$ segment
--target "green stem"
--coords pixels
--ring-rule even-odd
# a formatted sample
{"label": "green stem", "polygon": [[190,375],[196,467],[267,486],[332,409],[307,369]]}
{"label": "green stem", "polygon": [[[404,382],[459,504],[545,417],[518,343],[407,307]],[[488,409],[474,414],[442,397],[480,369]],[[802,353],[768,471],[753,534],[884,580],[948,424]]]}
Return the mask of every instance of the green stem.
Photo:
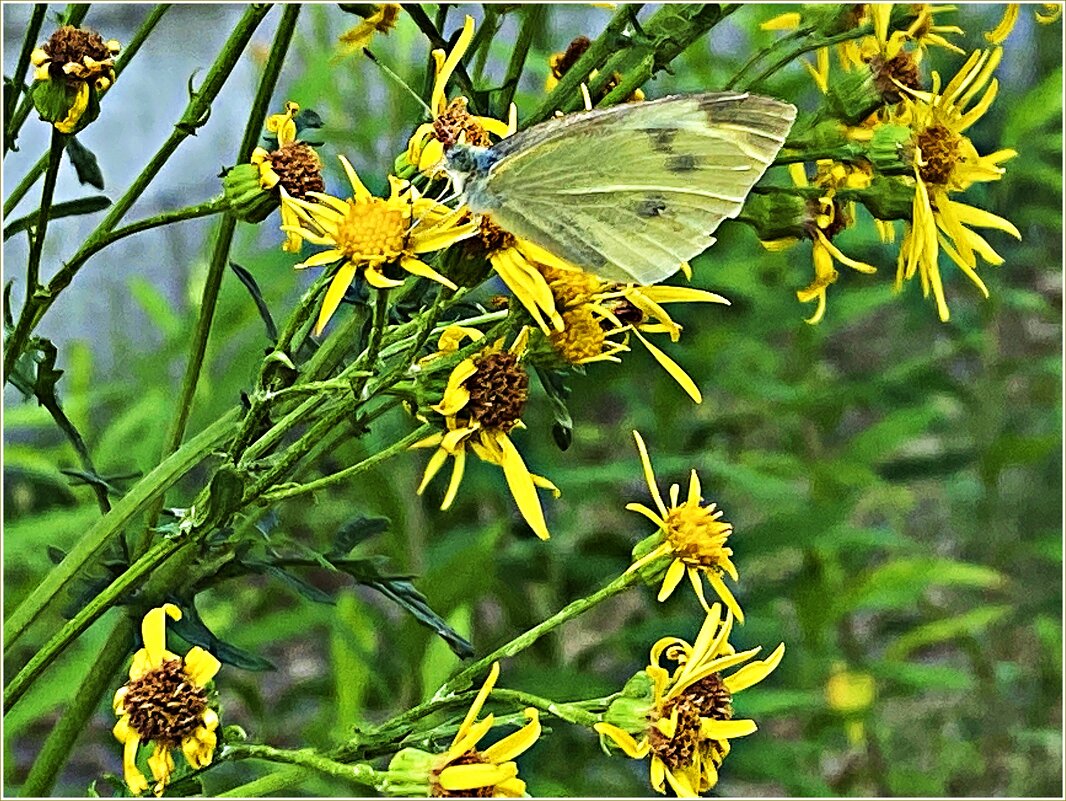
{"label": "green stem", "polygon": [[800,56],[812,51],[868,35],[873,31],[872,23],[867,23],[852,30],[833,36],[811,40],[793,49],[773,63],[751,81],[743,82],[738,88],[742,91],[747,91],[757,86],[776,72]]}
{"label": "green stem", "polygon": [[221,798],[265,798],[281,791],[295,787],[302,780],[310,775],[310,769],[305,767],[294,767],[272,773],[233,788],[217,795]]}
{"label": "green stem", "polygon": [[544,8],[539,3],[521,6],[522,21],[517,40],[514,47],[497,104],[496,117],[502,120],[507,120],[509,108],[515,94],[520,76],[525,65],[533,37],[543,18]]}
{"label": "green stem", "polygon": [[526,692],[509,689],[493,689],[489,697],[526,707],[534,707],[570,723],[591,729],[595,724],[601,721],[601,717],[588,711],[573,703],[560,703]]}
{"label": "green stem", "polygon": [[[29,22],[25,31],[23,40],[13,77],[13,83],[10,94],[5,103],[5,119],[11,120],[25,83],[25,77],[32,53],[35,48],[47,10],[47,3],[36,3],[33,8]],[[10,137],[5,136],[5,154],[10,148]]]}
{"label": "green stem", "polygon": [[730,90],[738,83],[742,76],[764,58],[767,57],[787,43],[806,37],[814,32],[813,26],[799,28],[777,39],[770,45],[755,53],[733,76],[724,86],[724,90]]}
{"label": "green stem", "polygon": [[[154,8],[131,39],[124,47],[115,64],[114,70],[117,78],[135,55],[166,12],[170,8],[170,4],[161,4]],[[45,171],[48,161],[47,153],[36,162],[3,205],[3,212],[5,219],[11,213],[28,190]],[[106,97],[106,92],[101,98]]]}
{"label": "green stem", "polygon": [[33,330],[64,288],[69,285],[101,238],[111,232],[145,190],[182,142],[204,124],[212,103],[238,62],[242,52],[271,6],[253,5],[248,7],[205,78],[203,86],[192,97],[174,130],[127,190],[69,261],[61,267],[46,289],[28,297],[14,330],[5,343],[4,356],[4,383],[6,383],[15,362],[24,350]]}
{"label": "green stem", "polygon": [[261,504],[272,503],[318,490],[347,480],[406,450],[414,443],[428,435],[433,427],[429,424],[424,424],[393,444],[356,464],[332,474],[307,483],[266,493],[260,499]]}
{"label": "green stem", "polygon": [[624,4],[619,7],[603,32],[589,47],[573,66],[564,74],[557,85],[527,121],[528,126],[543,121],[552,116],[557,109],[565,111],[576,109],[580,103],[579,87],[593,70],[601,68],[608,59],[624,45],[622,34],[629,22],[640,10],[643,4]]}
{"label": "green stem", "polygon": [[52,204],[58,171],[67,136],[54,128],[52,130],[49,156],[42,196],[27,266],[27,285],[26,290],[27,304],[40,287],[39,276],[40,263]]}
{"label": "green stem", "polygon": [[178,550],[190,543],[191,539],[174,537],[160,540],[106,588],[94,597],[85,606],[39,649],[7,685],[4,691],[4,709],[5,715],[62,651],[126,593],[137,585],[143,578]]}
{"label": "green stem", "polygon": [[41,797],[51,792],[58,773],[65,764],[76,741],[96,709],[102,697],[113,685],[113,678],[119,671],[133,647],[135,627],[128,615],[123,615],[108,635],[102,650],[86,673],[73,699],[64,711],[58,723],[50,730],[43,746],[37,756],[19,793],[22,798]]}
{"label": "green stem", "polygon": [[377,788],[383,779],[383,774],[369,765],[360,763],[344,764],[325,757],[310,749],[288,750],[253,743],[226,746],[225,755],[228,759],[259,759],[277,763],[290,764],[312,769],[329,776],[343,779],[360,785]]}
{"label": "green stem", "polygon": [[573,618],[582,614],[603,601],[616,595],[640,581],[639,573],[635,571],[623,574],[596,592],[570,603],[554,615],[464,668],[438,689],[431,700],[440,700],[470,685],[474,677],[480,674],[494,662],[517,654],[530,646],[543,636]]}
{"label": "green stem", "polygon": [[381,348],[388,315],[388,289],[378,289],[376,294],[371,333],[366,351],[360,355],[358,361],[365,369],[353,378],[352,385],[352,394],[357,402],[363,401],[362,395],[368,379],[368,375],[373,374]]}
{"label": "green stem", "polygon": [[164,492],[230,436],[234,431],[238,411],[234,409],[224,415],[155,468],[117,502],[110,513],[95,523],[79,540],[60,564],[53,568],[6,620],[4,627],[5,650],[15,643],[51,602],[86,565],[134,518],[145,511],[160,493]]}

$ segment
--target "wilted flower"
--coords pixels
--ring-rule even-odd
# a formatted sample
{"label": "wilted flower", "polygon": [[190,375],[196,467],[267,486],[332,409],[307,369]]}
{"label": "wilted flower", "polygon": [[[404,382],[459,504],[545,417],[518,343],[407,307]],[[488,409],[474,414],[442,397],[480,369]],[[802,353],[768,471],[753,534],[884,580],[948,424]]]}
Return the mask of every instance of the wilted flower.
{"label": "wilted flower", "polygon": [[375,33],[388,34],[396,25],[402,8],[400,4],[389,3],[379,5],[369,6],[362,22],[343,33],[339,38],[338,58],[342,58],[359,53],[370,44]]}
{"label": "wilted flower", "polygon": [[94,120],[99,114],[98,95],[108,89],[115,79],[114,56],[121,50],[117,40],[104,40],[97,32],[66,25],[56,30],[46,42],[31,52],[31,63],[35,66],[32,94],[34,105],[42,119],[51,122],[60,133],[75,133]]}
{"label": "wilted flower", "polygon": [[218,715],[210,706],[206,687],[222,664],[202,647],[192,647],[184,658],[165,650],[166,616],[179,621],[181,613],[177,606],[169,603],[149,611],[142,620],[143,648],[135,653],[129,672],[129,681],[116,692],[113,701],[114,713],[120,717],[112,732],[124,747],[123,762],[125,780],[133,794],[140,794],[148,790],[148,783],[135,762],[142,742],[154,747],[147,763],[156,782],[154,793],[160,796],[176,767],[171,752],[179,747],[191,768],[200,769],[211,763],[217,740]]}

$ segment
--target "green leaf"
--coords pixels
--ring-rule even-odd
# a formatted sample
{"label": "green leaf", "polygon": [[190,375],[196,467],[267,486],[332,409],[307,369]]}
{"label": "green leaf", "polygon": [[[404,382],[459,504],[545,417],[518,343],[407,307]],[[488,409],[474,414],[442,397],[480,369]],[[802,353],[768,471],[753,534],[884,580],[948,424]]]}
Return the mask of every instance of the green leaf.
{"label": "green leaf", "polygon": [[280,566],[268,563],[263,565],[263,571],[287,584],[302,596],[314,602],[333,605],[335,601],[330,595],[299,576]]}
{"label": "green leaf", "polygon": [[[67,201],[54,204],[51,208],[48,216],[50,220],[93,213],[106,209],[111,205],[111,200],[104,196],[90,196],[71,201]],[[6,225],[3,234],[3,240],[6,241],[14,235],[37,225],[39,212],[35,211]]]}
{"label": "green leaf", "polygon": [[[454,649],[447,649],[442,641],[438,639],[432,641],[426,649],[420,666],[421,688],[426,697],[443,684],[456,669]],[[454,631],[468,633],[472,631],[472,616],[470,604],[462,604],[454,609],[448,616],[447,623]]]}
{"label": "green leaf", "polygon": [[865,611],[909,608],[914,605],[923,591],[932,586],[953,586],[992,589],[1001,587],[1005,581],[1003,575],[990,567],[944,559],[924,558],[895,560],[875,569],[860,580],[854,588],[840,599],[835,609],[837,616],[861,609]]}
{"label": "green leaf", "polygon": [[265,325],[268,337],[272,343],[276,342],[278,337],[278,331],[267,304],[255,279],[250,272],[232,260],[228,264],[250,294]]}
{"label": "green leaf", "polygon": [[326,554],[327,559],[334,559],[346,557],[355,546],[388,530],[391,522],[387,517],[371,517],[359,516],[342,525],[334,536],[333,546]]}
{"label": "green leaf", "polygon": [[350,590],[338,594],[336,608],[330,629],[330,652],[334,685],[334,698],[335,730],[348,731],[364,720],[368,691],[375,681],[376,667],[375,648],[377,627],[367,612],[367,608]]}
{"label": "green leaf", "polygon": [[275,665],[266,659],[220,639],[202,622],[193,600],[178,599],[176,603],[181,608],[183,615],[179,621],[169,621],[169,628],[190,644],[201,646],[224,663],[242,669],[256,672],[276,669]]}
{"label": "green leaf", "polygon": [[132,296],[150,320],[167,339],[173,339],[180,334],[182,327],[182,322],[180,317],[174,310],[171,303],[154,284],[141,276],[130,276],[128,284]]}
{"label": "green leaf", "polygon": [[979,607],[961,615],[956,615],[917,627],[898,637],[885,651],[886,659],[903,659],[914,650],[962,637],[978,637],[993,624],[1006,616],[1012,611],[1013,607],[1009,605],[986,606]]}
{"label": "green leaf", "polygon": [[104,179],[95,155],[72,135],[66,140],[66,151],[76,171],[80,184],[88,184],[100,190],[105,189]]}

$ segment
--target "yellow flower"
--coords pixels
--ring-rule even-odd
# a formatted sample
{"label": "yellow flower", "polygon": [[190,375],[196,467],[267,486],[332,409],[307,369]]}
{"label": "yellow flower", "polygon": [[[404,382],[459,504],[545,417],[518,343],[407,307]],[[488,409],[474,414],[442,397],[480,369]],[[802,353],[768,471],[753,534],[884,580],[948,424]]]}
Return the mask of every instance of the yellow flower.
{"label": "yellow flower", "polygon": [[[529,328],[523,328],[506,351],[503,338],[472,357],[464,359],[452,370],[441,401],[430,408],[444,417],[446,429],[417,442],[412,447],[436,447],[417,491],[420,495],[450,456],[453,460],[452,476],[441,507],[446,510],[454,500],[464,473],[467,448],[482,460],[501,467],[516,505],[527,523],[540,538],[546,540],[549,535],[537,492],[538,486],[552,491],[557,497],[560,491],[547,479],[530,473],[508,434],[516,428],[523,427],[521,416],[528,398],[528,376],[522,362],[528,344]],[[444,355],[458,351],[464,339],[480,340],[484,335],[475,329],[451,327],[442,334],[439,345],[440,353]]]}
{"label": "yellow flower", "polygon": [[401,4],[388,3],[370,7],[374,10],[358,24],[347,31],[340,36],[337,58],[343,58],[359,53],[370,44],[376,32],[387,34],[396,26],[401,10]]}
{"label": "yellow flower", "polygon": [[1001,47],[975,52],[941,92],[939,75],[934,72],[931,92],[908,91],[891,122],[909,126],[912,132],[915,190],[912,219],[902,242],[898,260],[896,285],[899,289],[904,281],[919,275],[925,296],[932,291],[941,321],[950,319],[938,265],[939,250],[943,250],[987,298],[988,290],[976,271],[978,255],[986,262],[997,266],[1005,261],[972,227],[994,228],[1020,238],[1020,233],[1013,224],[998,215],[952,200],[949,194],[965,191],[972,183],[998,180],[1006,171],[999,165],[1018,154],[1011,148],[981,156],[964,132],[986,113],[997,94],[998,82],[991,76],[1001,57]]}
{"label": "yellow flower", "polygon": [[[825,191],[813,204],[807,234],[813,243],[812,254],[814,280],[809,286],[796,292],[799,301],[805,303],[817,301],[816,311],[805,321],[810,324],[818,324],[825,315],[827,288],[839,278],[833,263],[838,262],[862,273],[872,273],[877,270],[873,266],[846,256],[831,240],[854,222],[853,203],[840,203],[835,196],[840,188],[862,188],[869,185],[870,176],[865,168],[827,160],[818,160],[813,184]],[[804,164],[791,164],[789,170],[794,183],[800,187],[810,186]],[[764,241],[763,246],[772,251],[784,249],[795,243],[795,239]]]}
{"label": "yellow flower", "polygon": [[[297,132],[294,117],[299,113],[300,105],[290,101],[285,104],[285,113],[268,117],[266,123],[267,130],[277,135],[278,147],[273,153],[257,146],[250,157],[250,162],[259,167],[261,188],[267,190],[277,188],[282,198],[291,197],[305,199],[313,192],[322,193],[325,189],[321,161],[312,147],[296,139]],[[283,229],[287,228],[287,238],[282,248],[287,252],[299,252],[303,240],[296,231],[300,225],[300,218],[292,204],[283,202],[280,211]]]}
{"label": "yellow flower", "polygon": [[[668,787],[679,797],[693,798],[714,787],[718,780],[718,771],[730,749],[730,740],[752,734],[758,729],[751,719],[735,719],[732,705],[733,695],[764,680],[779,664],[784,654],[783,642],[767,659],[750,661],[761,649],[757,648],[737,653],[728,642],[734,616],[728,611],[723,621],[721,604],[712,605],[694,644],[672,636],[659,640],[651,649],[651,662],[644,672],[651,681],[651,695],[643,719],[629,710],[629,714],[618,718],[619,725],[609,722],[596,723],[594,729],[633,759],[650,758],[650,782],[656,792],[665,793]],[[659,663],[663,656],[678,665],[672,672]],[[728,676],[722,676],[723,671],[743,665]]]}
{"label": "yellow flower", "polygon": [[704,507],[700,481],[695,470],[691,471],[687,498],[681,502],[679,485],[673,484],[670,489],[670,507],[666,506],[660,494],[645,443],[639,433],[633,431],[641,459],[644,473],[656,510],[636,502],[627,504],[626,509],[642,514],[658,527],[658,532],[650,538],[653,547],[634,562],[626,572],[632,572],[663,557],[670,559],[658,596],[658,601],[666,601],[687,574],[703,609],[709,610],[703,587],[703,575],[739,622],[743,622],[743,612],[721,575],[728,574],[734,582],[739,580],[736,568],[731,560],[732,550],[726,543],[733,530],[732,524],[722,519],[724,514],[713,501]]}
{"label": "yellow flower", "polygon": [[444,158],[444,153],[462,137],[467,145],[486,146],[492,144],[489,134],[504,137],[514,132],[517,121],[515,108],[512,103],[509,123],[490,118],[472,115],[467,111],[467,98],[458,97],[449,102],[446,93],[447,84],[470,44],[474,34],[474,19],[468,15],[465,19],[464,28],[450,54],[446,56],[443,50],[437,49],[432,51],[435,67],[435,79],[431,95],[430,108],[435,116],[433,121],[420,125],[408,142],[407,161],[431,177],[441,174],[440,166]]}
{"label": "yellow flower", "polygon": [[[561,312],[564,324],[563,330],[549,332],[549,338],[559,355],[572,364],[582,364],[597,361],[620,361],[617,354],[628,350],[628,337],[631,333],[695,402],[700,403],[703,397],[695,383],[677,363],[640,333],[668,333],[673,342],[679,341],[681,328],[663,308],[663,304],[679,302],[710,302],[729,305],[729,301],[716,293],[692,288],[665,285],[643,286],[606,282],[589,273],[537,265],[547,283],[552,295],[555,308]],[[624,337],[621,343],[610,338],[617,335]]]}
{"label": "yellow flower", "polygon": [[832,668],[832,672],[825,686],[825,695],[827,706],[844,718],[845,729],[849,742],[854,745],[861,745],[865,740],[865,728],[862,715],[873,706],[876,696],[876,682],[873,676],[866,672],[848,670],[843,663],[835,663]]}
{"label": "yellow flower", "polygon": [[411,274],[431,279],[454,290],[455,284],[415,256],[442,249],[475,233],[477,227],[465,221],[466,209],[453,210],[433,200],[421,197],[412,185],[389,176],[391,194],[385,199],[374,197],[366,188],[347,159],[339,156],[353,190],[353,196],[346,201],[320,192],[307,192],[313,203],[293,197],[282,197],[283,206],[288,203],[300,219],[303,225],[281,227],[283,231],[294,233],[313,244],[328,247],[295,266],[300,269],[341,262],[326,293],[315,331],[320,334],[361,268],[366,282],[379,290],[399,286],[403,281],[387,277],[382,269],[395,263]]}
{"label": "yellow flower", "polygon": [[154,793],[161,795],[175,768],[171,750],[180,747],[187,763],[194,769],[204,768],[211,763],[217,740],[218,715],[208,704],[206,686],[219,670],[221,662],[201,647],[192,647],[184,658],[165,650],[166,616],[178,621],[182,616],[178,607],[169,603],[149,611],[142,620],[143,648],[135,653],[129,672],[129,682],[117,691],[113,700],[113,709],[119,719],[112,732],[123,747],[124,777],[132,793],[139,795],[148,790],[148,783],[136,763],[140,743],[151,743],[154,749],[147,761],[156,783]]}
{"label": "yellow flower", "polygon": [[541,734],[538,709],[530,707],[523,710],[529,723],[483,750],[477,750],[478,743],[493,727],[495,720],[493,714],[477,719],[496,682],[500,671],[496,661],[446,752],[433,755],[415,748],[404,748],[390,762],[384,789],[389,794],[413,796],[450,797],[500,797],[515,798],[525,796],[526,783],[517,777],[518,769],[514,759],[531,747]]}

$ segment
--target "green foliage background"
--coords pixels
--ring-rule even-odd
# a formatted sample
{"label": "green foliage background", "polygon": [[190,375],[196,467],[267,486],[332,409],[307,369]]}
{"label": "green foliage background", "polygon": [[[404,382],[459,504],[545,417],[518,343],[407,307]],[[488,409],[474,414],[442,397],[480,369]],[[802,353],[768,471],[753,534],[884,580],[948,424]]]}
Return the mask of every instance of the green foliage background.
{"label": "green foliage background", "polygon": [[[788,645],[785,660],[771,679],[738,699],[737,713],[760,721],[760,733],[735,744],[716,792],[721,794],[1058,795],[1062,782],[1061,97],[1062,23],[1020,27],[1005,46],[1000,99],[971,133],[980,152],[1011,146],[1020,151],[1001,182],[972,188],[966,199],[1014,221],[1024,240],[992,234],[1006,265],[982,272],[993,294],[986,302],[956,270],[945,266],[952,320],[942,325],[915,282],[893,294],[894,255],[866,224],[840,238],[844,252],[880,267],[873,278],[844,270],[821,326],[808,326],[793,293],[811,280],[810,245],[768,254],[742,225],[724,225],[719,244],[695,262],[695,285],[725,294],[734,305],[681,309],[682,343],[665,347],[701,385],[705,402],[696,407],[639,346],[618,366],[593,366],[573,384],[574,445],[561,453],[552,441],[546,404],[537,396],[518,441],[530,468],[555,480],[564,496],[548,504],[552,541],[540,543],[523,527],[498,470],[472,464],[453,510],[437,511],[442,485],[413,496],[427,454],[402,456],[363,481],[280,507],[278,529],[307,542],[322,542],[359,514],[387,514],[392,530],[364,546],[412,574],[433,605],[483,653],[625,570],[633,544],[650,531],[624,503],[648,500],[630,430],[644,433],[661,483],[684,480],[692,467],[737,528],[733,540],[747,622],[735,635],[737,647]],[[281,746],[330,745],[358,725],[419,701],[457,667],[457,659],[426,630],[369,591],[350,589],[337,575],[311,572],[310,581],[338,595],[336,606],[315,604],[271,578],[223,585],[200,604],[204,620],[224,639],[272,660],[277,671],[254,673],[226,666],[218,678],[226,724],[240,724],[253,739]],[[170,302],[151,284],[132,276],[128,287],[158,331],[159,350],[131,351],[113,374],[101,375],[85,342],[61,343],[62,397],[104,474],[146,471],[155,463],[175,393],[171,367],[182,364],[197,308]],[[335,152],[351,156],[365,180],[378,186],[418,120],[418,107],[363,57],[331,63],[337,28],[358,22],[331,5],[306,7],[276,107],[290,97],[323,116],[330,188],[342,187]],[[611,693],[645,663],[650,645],[665,633],[693,638],[702,619],[688,592],[657,605],[652,590],[639,588],[595,610],[504,665],[502,684],[563,700]],[[14,605],[49,567],[46,545],[68,546],[98,513],[91,494],[58,471],[77,462],[42,408],[10,402],[5,409],[5,603]],[[520,763],[534,795],[647,795],[646,766],[601,754],[592,733],[558,724]],[[231,274],[226,280],[192,432],[232,406],[251,382],[267,341],[248,295]],[[106,622],[95,626],[5,720],[5,786],[17,788],[36,750],[100,645]],[[775,37],[756,28],[781,7],[743,8],[647,87],[649,97],[719,87],[753,51]],[[546,11],[516,98],[520,112],[538,104],[549,56],[579,34],[596,35],[610,12],[557,6]],[[301,282],[273,238],[243,225],[234,257],[254,272],[277,319],[283,317]],[[844,719],[825,704],[825,683],[838,663],[876,677],[877,701],[862,717],[867,740],[849,745]],[[121,766],[105,703],[56,790],[81,795],[93,777]],[[405,16],[392,35],[374,40],[373,52],[421,89],[427,49],[423,36]],[[818,98],[802,68],[794,64],[763,88],[812,109]],[[1002,9],[960,7],[963,47],[979,47]],[[245,762],[209,773],[206,790],[221,790],[256,776]],[[512,44],[507,26],[494,42],[486,81],[499,80]],[[333,452],[321,469],[330,473],[365,456],[367,445],[352,441]],[[302,789],[318,794],[349,794],[353,788],[316,779]],[[386,419],[369,441],[388,443],[406,423]],[[933,51],[929,60],[948,76],[963,58]],[[191,485],[167,499],[175,507],[191,499]],[[190,269],[188,297],[196,298],[199,276]],[[451,11],[448,31],[461,24],[461,10]]]}

